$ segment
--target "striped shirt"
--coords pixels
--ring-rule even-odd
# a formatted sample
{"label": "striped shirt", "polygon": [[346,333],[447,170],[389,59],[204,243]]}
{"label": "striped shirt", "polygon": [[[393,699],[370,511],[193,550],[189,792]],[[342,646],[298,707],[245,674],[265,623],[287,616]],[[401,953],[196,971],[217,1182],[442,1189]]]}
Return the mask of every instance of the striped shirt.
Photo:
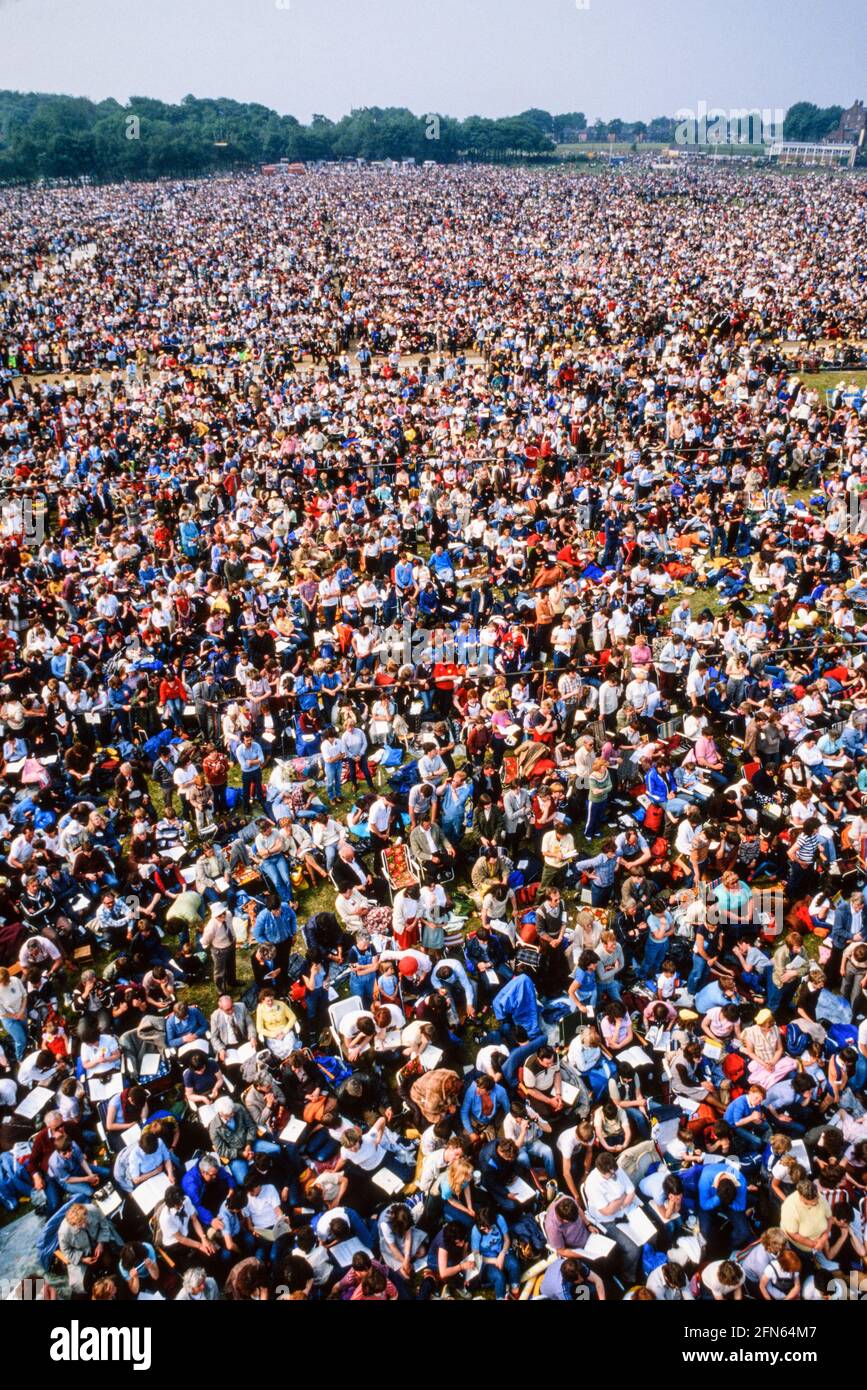
{"label": "striped shirt", "polygon": [[806,865],[812,865],[815,860],[819,846],[819,836],[802,833],[798,838],[795,845],[795,857],[799,863]]}

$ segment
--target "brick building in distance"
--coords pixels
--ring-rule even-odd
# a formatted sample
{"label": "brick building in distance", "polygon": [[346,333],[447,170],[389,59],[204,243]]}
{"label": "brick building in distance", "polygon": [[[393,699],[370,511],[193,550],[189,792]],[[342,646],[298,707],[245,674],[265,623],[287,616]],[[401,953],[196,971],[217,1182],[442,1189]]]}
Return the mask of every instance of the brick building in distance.
{"label": "brick building in distance", "polygon": [[867,111],[862,100],[856,100],[850,108],[843,113],[837,126],[825,136],[825,140],[830,143],[853,144],[863,150],[867,128]]}

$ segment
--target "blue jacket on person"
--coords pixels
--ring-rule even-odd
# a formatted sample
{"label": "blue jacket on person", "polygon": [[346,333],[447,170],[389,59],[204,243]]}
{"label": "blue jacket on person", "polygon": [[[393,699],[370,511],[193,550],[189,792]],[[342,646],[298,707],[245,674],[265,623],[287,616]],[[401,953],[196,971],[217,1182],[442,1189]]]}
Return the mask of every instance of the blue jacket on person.
{"label": "blue jacket on person", "polygon": [[282,903],[278,912],[268,908],[262,909],[256,917],[253,929],[253,940],[259,944],[278,944],[294,938],[297,930],[297,917],[295,911],[286,903]]}
{"label": "blue jacket on person", "polygon": [[494,997],[492,1007],[496,1018],[501,1022],[508,1020],[519,1026],[531,1037],[543,1031],[539,1013],[538,1000],[534,984],[527,975],[518,975],[508,982]]}
{"label": "blue jacket on person", "polygon": [[493,1109],[487,1117],[483,1112],[481,1098],[477,1083],[473,1081],[466,1091],[461,1110],[461,1122],[465,1131],[473,1133],[473,1122],[483,1125],[490,1124],[496,1128],[509,1113],[510,1105],[508,1094],[500,1084],[495,1084],[490,1094],[493,1101]]}
{"label": "blue jacket on person", "polygon": [[205,1207],[202,1200],[206,1187],[213,1193],[215,1198],[219,1192],[221,1205],[229,1191],[235,1185],[230,1166],[221,1166],[211,1184],[206,1184],[200,1170],[198,1162],[194,1162],[185,1172],[181,1180],[181,1189],[190,1200],[206,1232],[212,1223],[214,1214]]}
{"label": "blue jacket on person", "polygon": [[718,1194],[714,1184],[719,1175],[723,1174],[734,1182],[738,1190],[736,1195],[729,1208],[734,1211],[745,1211],[747,1203],[747,1184],[744,1176],[725,1163],[703,1165],[698,1182],[698,1198],[702,1211],[712,1211],[718,1209],[720,1205]]}
{"label": "blue jacket on person", "polygon": [[[830,939],[830,945],[837,950],[844,950],[852,937],[852,910],[849,901],[841,901],[836,905]],[[861,928],[862,936],[867,932],[867,906],[862,909]],[[864,903],[867,904],[867,896]]]}
{"label": "blue jacket on person", "polygon": [[657,804],[664,804],[670,796],[676,794],[677,786],[674,776],[670,772],[665,776],[655,768],[651,768],[645,778],[645,789],[648,796]]}
{"label": "blue jacket on person", "polygon": [[185,1034],[192,1032],[198,1038],[206,1038],[209,1030],[209,1025],[201,1011],[194,1005],[189,1005],[186,1019],[179,1019],[172,1013],[168,1015],[166,1022],[166,1043],[168,1047],[176,1049],[183,1044]]}

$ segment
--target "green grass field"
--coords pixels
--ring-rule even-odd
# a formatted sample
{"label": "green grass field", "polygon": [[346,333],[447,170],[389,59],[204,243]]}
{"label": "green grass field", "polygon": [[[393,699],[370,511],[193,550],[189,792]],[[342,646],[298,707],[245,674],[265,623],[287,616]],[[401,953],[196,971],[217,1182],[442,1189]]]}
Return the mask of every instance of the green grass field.
{"label": "green grass field", "polygon": [[[566,157],[584,153],[589,155],[608,154],[620,154],[637,151],[641,153],[656,154],[676,147],[673,141],[656,142],[646,141],[637,143],[629,140],[619,141],[584,141],[558,144],[555,152],[560,156]],[[750,156],[767,155],[767,145],[726,145],[708,144],[683,147],[685,151],[710,156],[718,155],[729,157],[733,155]]]}
{"label": "green grass field", "polygon": [[835,370],[816,373],[798,373],[799,377],[805,387],[815,389],[821,392],[836,387],[840,382],[844,382],[847,386],[854,384],[862,388],[867,388],[867,370]]}

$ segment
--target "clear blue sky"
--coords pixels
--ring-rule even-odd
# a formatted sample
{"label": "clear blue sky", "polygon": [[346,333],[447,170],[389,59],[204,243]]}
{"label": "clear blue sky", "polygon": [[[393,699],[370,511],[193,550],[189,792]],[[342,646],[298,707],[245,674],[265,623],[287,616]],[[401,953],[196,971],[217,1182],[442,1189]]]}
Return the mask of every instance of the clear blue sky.
{"label": "clear blue sky", "polygon": [[220,0],[0,0],[0,87],[125,99],[134,94],[178,101],[186,94],[257,101],[306,121],[317,111],[336,119],[355,105],[401,105],[419,113],[436,110],[457,116],[511,114],[534,105],[555,111],[583,110],[588,118],[646,119],[696,106],[785,108],[800,99],[847,106],[866,91],[863,0],[724,0],[589,0],[589,9],[579,9],[575,0],[287,0]]}

